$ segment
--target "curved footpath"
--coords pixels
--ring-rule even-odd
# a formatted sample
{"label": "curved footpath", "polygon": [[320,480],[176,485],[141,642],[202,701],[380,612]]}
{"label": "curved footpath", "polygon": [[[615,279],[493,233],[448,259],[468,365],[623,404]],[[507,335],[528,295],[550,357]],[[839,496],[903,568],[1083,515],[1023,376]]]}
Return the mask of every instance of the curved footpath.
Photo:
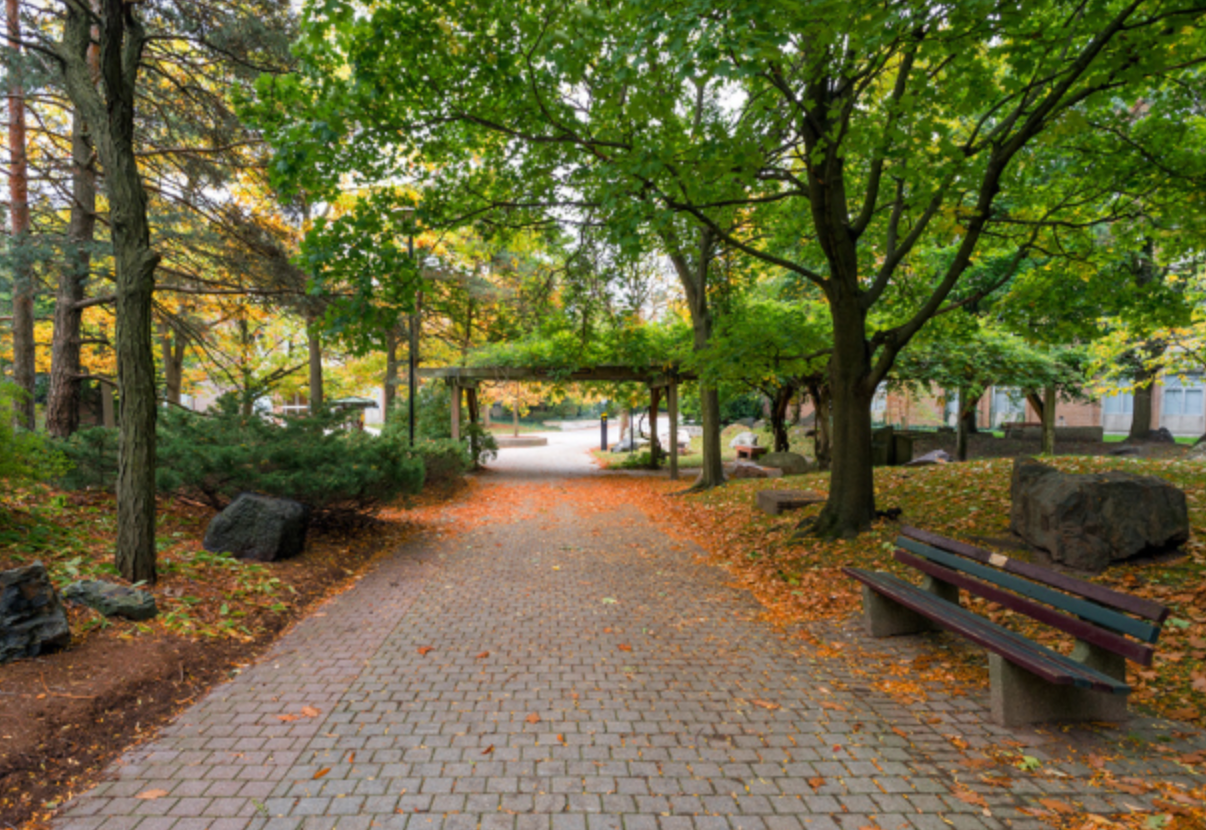
{"label": "curved footpath", "polygon": [[[575,509],[580,492],[532,507],[527,517],[409,543],[292,630],[259,662],[194,705],[154,741],[124,756],[103,784],[73,800],[55,826],[64,830],[235,830],[239,828],[407,828],[411,830],[795,830],[803,828],[1024,828],[1045,826],[1016,809],[1052,797],[1098,811],[1126,808],[1086,785],[1083,769],[1047,776],[1015,776],[1011,786],[990,786],[964,765],[958,743],[974,748],[1010,738],[1034,747],[1040,733],[1012,733],[985,725],[983,701],[937,697],[910,709],[864,687],[835,661],[811,657],[806,646],[756,619],[759,609],[749,596],[726,586],[723,571],[698,563],[690,546],[664,536],[635,506],[599,512]],[[597,475],[586,453],[597,433],[551,433],[549,447],[505,450],[485,478],[496,484],[546,483],[545,495],[564,478]],[[1182,766],[1145,759],[1141,774],[1193,783]],[[1131,795],[1124,802],[1149,807],[1151,797]],[[1119,774],[1137,773],[1120,761]]]}

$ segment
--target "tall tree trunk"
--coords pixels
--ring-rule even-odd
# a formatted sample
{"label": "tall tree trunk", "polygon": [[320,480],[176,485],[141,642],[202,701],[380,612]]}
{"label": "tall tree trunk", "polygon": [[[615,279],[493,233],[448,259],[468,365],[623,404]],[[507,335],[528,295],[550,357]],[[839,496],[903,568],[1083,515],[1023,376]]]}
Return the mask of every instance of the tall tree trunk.
{"label": "tall tree trunk", "polygon": [[974,416],[975,409],[967,410],[969,394],[969,390],[965,387],[959,389],[956,410],[956,460],[966,462],[968,454],[968,444],[969,430],[968,415]]}
{"label": "tall tree trunk", "polygon": [[[14,381],[25,393],[14,405],[17,424],[31,430],[35,428],[35,379],[34,286],[32,266],[29,257],[30,216],[28,202],[28,176],[27,172],[24,87],[21,68],[18,62],[9,67],[8,130],[10,161],[9,174],[11,230],[10,246],[13,262],[12,314],[13,372]],[[20,48],[21,34],[18,0],[6,0],[8,46],[16,54]]]}
{"label": "tall tree trunk", "polygon": [[1052,455],[1055,451],[1056,403],[1056,386],[1049,385],[1044,388],[1044,405],[1042,415],[1042,430],[1041,453],[1045,455]]}
{"label": "tall tree trunk", "polygon": [[317,322],[315,318],[310,318],[306,329],[309,361],[309,407],[312,414],[317,412],[321,409],[324,402],[322,355],[322,344]]}
{"label": "tall tree trunk", "polygon": [[386,334],[386,364],[383,388],[384,420],[388,422],[396,402],[398,378],[399,376],[397,351],[398,343],[398,334],[397,327],[393,327]]}
{"label": "tall tree trunk", "polygon": [[519,387],[517,382],[514,387],[513,404],[512,408],[513,412],[513,437],[519,437]]}
{"label": "tall tree trunk", "polygon": [[796,387],[793,383],[778,387],[772,399],[770,418],[775,452],[788,452],[790,447],[787,424],[789,406]]}
{"label": "tall tree trunk", "polygon": [[975,400],[969,403],[969,408],[965,409],[960,416],[963,428],[967,435],[978,434],[977,410],[980,398],[976,398]]}
{"label": "tall tree trunk", "polygon": [[80,3],[66,3],[62,41],[57,51],[72,104],[82,112],[98,149],[110,211],[116,283],[116,350],[120,396],[117,486],[117,529],[116,564],[125,580],[154,582],[156,576],[155,513],[155,427],[157,412],[152,325],[152,301],[159,255],[151,249],[146,197],[134,152],[135,87],[146,35],[133,5],[120,0],[98,0],[97,35],[101,84],[97,86],[88,58],[92,37],[92,14]]}
{"label": "tall tree trunk", "polygon": [[876,513],[872,457],[872,421],[870,407],[876,389],[870,381],[872,369],[870,352],[865,337],[865,313],[857,294],[845,295],[839,287],[830,298],[831,313],[834,319],[834,347],[829,366],[833,423],[832,471],[828,499],[814,526],[818,535],[826,538],[851,537],[870,528]]}
{"label": "tall tree trunk", "polygon": [[1153,398],[1154,384],[1159,371],[1158,367],[1148,365],[1145,361],[1139,367],[1133,374],[1134,385],[1133,398],[1133,414],[1129,432],[1128,440],[1146,440],[1153,427]]}
{"label": "tall tree trunk", "polygon": [[160,338],[162,362],[164,366],[165,386],[165,397],[168,403],[179,406],[181,402],[182,390],[183,365],[187,344],[181,333],[169,323],[162,332]]}
{"label": "tall tree trunk", "polygon": [[808,385],[809,392],[814,404],[814,451],[819,470],[829,470],[831,465],[831,410],[829,398],[828,385],[825,381],[811,381]]}
{"label": "tall tree trunk", "polygon": [[[712,332],[712,317],[708,301],[708,279],[715,246],[713,231],[700,228],[693,260],[667,236],[671,261],[683,287],[693,328],[693,352],[701,352],[709,348]],[[721,452],[720,404],[718,390],[715,386],[701,379],[699,383],[700,406],[702,418],[702,468],[699,476],[691,489],[706,489],[723,484],[725,480]]]}
{"label": "tall tree trunk", "polygon": [[60,271],[56,296],[50,382],[46,413],[47,432],[56,437],[66,438],[79,428],[81,358],[81,327],[82,313],[78,305],[84,298],[84,288],[90,272],[91,252],[96,221],[96,178],[92,144],[83,117],[77,108],[72,115],[72,200],[67,236],[67,255]]}

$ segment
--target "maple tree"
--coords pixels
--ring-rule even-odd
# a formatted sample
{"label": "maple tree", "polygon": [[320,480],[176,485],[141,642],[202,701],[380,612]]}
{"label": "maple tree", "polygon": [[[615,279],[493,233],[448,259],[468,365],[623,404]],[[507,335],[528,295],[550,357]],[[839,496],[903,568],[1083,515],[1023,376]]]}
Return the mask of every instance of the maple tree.
{"label": "maple tree", "polygon": [[[783,9],[769,26],[758,4],[719,5],[701,0],[624,3],[606,10],[541,2],[521,7],[483,0],[458,7],[455,21],[440,8],[398,0],[363,12],[350,2],[323,2],[302,33],[306,72],[273,90],[300,115],[275,136],[281,167],[302,182],[333,181],[345,170],[374,179],[404,173],[442,182],[449,216],[503,207],[515,221],[551,206],[598,212],[627,246],[658,238],[683,280],[702,342],[710,336],[704,279],[719,252],[743,254],[815,282],[826,296],[835,335],[829,370],[834,432],[833,485],[818,530],[829,536],[865,531],[876,514],[870,456],[870,402],[900,352],[933,316],[991,293],[1042,244],[1056,244],[1059,228],[1087,204],[1103,206],[1102,222],[1116,212],[1111,195],[1128,191],[1108,168],[1091,177],[1052,176],[1088,163],[1079,134],[1111,132],[1124,141],[1145,119],[1112,117],[1118,95],[1140,97],[1172,76],[1193,87],[1202,11],[1195,3],[1111,1],[1086,14],[1068,14],[1055,2],[1004,8],[994,2],[935,5],[820,2]],[[985,255],[1006,263],[998,281],[975,283],[973,263]],[[870,324],[880,308],[884,325]]]}

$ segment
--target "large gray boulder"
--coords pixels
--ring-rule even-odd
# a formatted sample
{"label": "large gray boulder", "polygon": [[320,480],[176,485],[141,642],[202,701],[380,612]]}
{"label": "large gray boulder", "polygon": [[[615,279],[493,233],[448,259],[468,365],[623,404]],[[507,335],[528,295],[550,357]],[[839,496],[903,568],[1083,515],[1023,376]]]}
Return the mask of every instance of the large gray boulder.
{"label": "large gray boulder", "polygon": [[70,641],[70,633],[65,611],[42,563],[36,562],[28,566],[0,571],[0,664],[21,658],[37,656],[66,646]]}
{"label": "large gray boulder", "polygon": [[134,620],[143,620],[153,618],[157,613],[157,607],[154,595],[146,591],[98,580],[91,581],[77,581],[67,586],[63,592],[63,599],[82,604],[92,608],[107,617],[116,616]]}
{"label": "large gray boulder", "polygon": [[1011,486],[1011,529],[1030,544],[1047,552],[1055,562],[1084,571],[1100,572],[1116,562],[1175,549],[1189,538],[1188,504],[1183,492],[1160,478],[1116,471],[1091,474],[1066,474],[1033,459],[1016,459]]}
{"label": "large gray boulder", "polygon": [[752,432],[746,431],[738,434],[730,441],[729,448],[734,448],[740,446],[746,446],[751,447],[758,446],[758,437]]}
{"label": "large gray boulder", "polygon": [[203,543],[205,549],[212,552],[228,552],[240,559],[269,562],[290,558],[301,553],[304,548],[309,516],[306,507],[295,501],[243,492],[209,523]]}
{"label": "large gray boulder", "polygon": [[806,457],[797,453],[789,452],[771,452],[757,458],[760,466],[781,469],[784,475],[801,475],[816,470],[816,465]]}

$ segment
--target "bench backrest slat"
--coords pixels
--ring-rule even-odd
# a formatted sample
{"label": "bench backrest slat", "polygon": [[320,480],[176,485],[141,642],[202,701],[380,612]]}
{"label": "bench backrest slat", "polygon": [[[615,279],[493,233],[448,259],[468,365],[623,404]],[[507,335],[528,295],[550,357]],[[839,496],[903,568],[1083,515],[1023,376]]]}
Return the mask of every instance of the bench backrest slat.
{"label": "bench backrest slat", "polygon": [[897,560],[935,578],[949,583],[1002,606],[1026,615],[1040,622],[1064,631],[1084,641],[1122,656],[1140,665],[1151,666],[1154,650],[1150,647],[1078,618],[1067,615],[991,584],[957,572],[903,550],[898,550],[894,556]]}
{"label": "bench backrest slat", "polygon": [[[1170,613],[1170,609],[1154,601],[1106,588],[1032,563],[1005,557],[1005,564],[1000,567],[1005,571],[1060,590],[1083,597],[1096,603],[1150,620],[1159,625],[1165,621]],[[1000,557],[988,551],[920,529],[905,525],[901,530],[902,535],[939,549],[986,564],[992,564]]]}
{"label": "bench backrest slat", "polygon": [[897,539],[898,545],[920,556],[957,571],[961,571],[1008,589],[1031,599],[1045,603],[1121,633],[1127,634],[1153,644],[1159,636],[1159,627],[1132,618],[1089,601],[1054,590],[958,555],[945,552],[905,537]]}

